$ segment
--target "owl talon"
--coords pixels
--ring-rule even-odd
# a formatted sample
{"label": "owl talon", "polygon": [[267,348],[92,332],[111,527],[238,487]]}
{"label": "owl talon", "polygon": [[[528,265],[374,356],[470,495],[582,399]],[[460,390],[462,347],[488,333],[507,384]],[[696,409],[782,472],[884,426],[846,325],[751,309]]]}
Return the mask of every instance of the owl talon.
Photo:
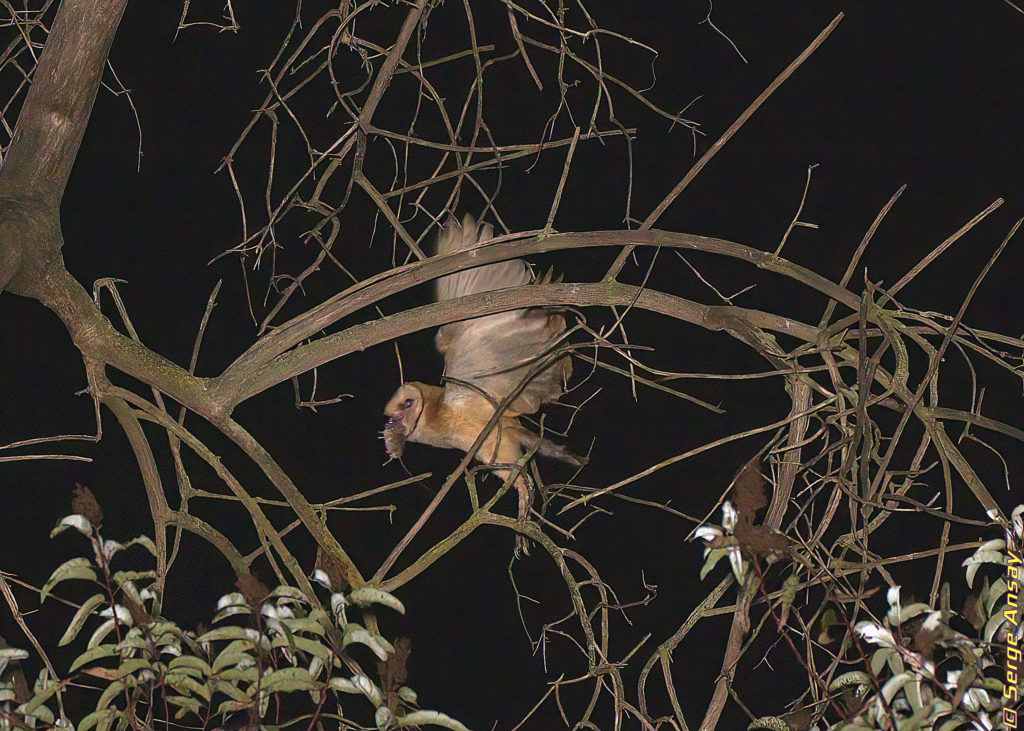
{"label": "owl talon", "polygon": [[517,534],[516,537],[514,552],[513,551],[514,559],[518,559],[522,556],[530,556],[530,540],[525,536],[521,534]]}
{"label": "owl talon", "polygon": [[[534,497],[534,487],[532,482],[521,475],[517,482],[518,502],[517,527],[522,529],[530,523],[530,511]],[[520,554],[527,556],[530,554],[530,540],[522,533],[517,531],[514,553],[515,558],[519,558]]]}

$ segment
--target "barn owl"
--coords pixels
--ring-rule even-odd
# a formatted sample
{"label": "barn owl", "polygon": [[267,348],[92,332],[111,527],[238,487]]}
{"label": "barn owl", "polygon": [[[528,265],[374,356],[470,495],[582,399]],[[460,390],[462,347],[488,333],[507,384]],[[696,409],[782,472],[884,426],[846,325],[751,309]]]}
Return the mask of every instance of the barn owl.
{"label": "barn owl", "polygon": [[[443,387],[413,381],[401,384],[386,406],[384,436],[388,455],[400,458],[406,440],[468,452],[493,415],[496,407],[518,387],[523,378],[554,350],[567,325],[563,315],[541,308],[508,311],[444,325],[436,332],[436,348],[444,355],[446,381]],[[524,454],[531,451],[578,466],[585,462],[561,446],[528,430],[517,417],[537,412],[541,404],[558,399],[571,373],[570,357],[562,356],[535,375],[510,402],[473,457],[481,463],[494,466],[493,473],[507,480],[514,465]],[[532,284],[536,279],[525,261],[517,259],[489,264],[437,278],[435,297],[440,301],[486,291]],[[468,214],[461,225],[453,219],[442,230],[436,250],[439,255],[469,248],[494,236],[491,224],[479,224]],[[518,520],[527,521],[532,501],[532,491],[528,479],[520,472],[513,480],[518,493]],[[521,536],[517,538],[517,550],[527,547]]]}

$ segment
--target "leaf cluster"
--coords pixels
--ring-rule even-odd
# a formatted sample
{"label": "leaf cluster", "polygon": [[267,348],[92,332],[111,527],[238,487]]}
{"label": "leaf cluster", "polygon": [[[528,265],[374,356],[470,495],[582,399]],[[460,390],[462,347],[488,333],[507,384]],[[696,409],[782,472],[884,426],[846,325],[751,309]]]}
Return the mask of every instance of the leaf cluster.
{"label": "leaf cluster", "polygon": [[[239,590],[220,597],[210,628],[188,629],[159,614],[160,597],[156,570],[114,570],[113,557],[136,544],[156,555],[152,540],[144,535],[123,543],[102,538],[97,521],[78,513],[60,520],[50,537],[70,529],[87,537],[93,555],[70,558],[55,570],[39,592],[42,602],[67,581],[86,582],[98,590],[78,606],[58,644],[64,646],[80,640],[88,628],[91,632],[63,678],[54,676],[48,661],[26,699],[21,661],[29,659],[29,651],[9,647],[0,649],[0,728],[58,728],[73,731],[172,728],[283,728],[292,726],[389,729],[430,725],[461,731],[466,727],[443,713],[419,708],[415,691],[404,684],[409,644],[403,637],[391,642],[378,631],[375,610],[384,608],[404,614],[404,605],[392,595],[369,585],[345,592],[333,589],[328,573],[318,569],[311,579],[323,590],[324,600],[286,584],[269,591],[250,575],[239,579]],[[359,611],[360,619],[348,616]]]}

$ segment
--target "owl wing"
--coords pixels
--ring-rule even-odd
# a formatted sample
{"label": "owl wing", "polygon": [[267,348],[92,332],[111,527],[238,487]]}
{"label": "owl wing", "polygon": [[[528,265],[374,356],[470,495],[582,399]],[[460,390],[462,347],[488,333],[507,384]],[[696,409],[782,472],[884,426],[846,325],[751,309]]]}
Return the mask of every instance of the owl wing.
{"label": "owl wing", "polygon": [[[566,326],[565,319],[561,314],[538,308],[525,308],[447,324],[439,329],[436,339],[437,348],[445,357],[445,376],[479,388],[497,403],[506,398],[538,363],[550,356]],[[439,301],[476,293],[530,284],[535,281],[531,270],[523,260],[516,259],[483,265],[437,279],[436,297]],[[563,387],[572,372],[569,356],[564,356],[534,376],[508,407],[507,414],[535,413],[543,403],[555,400],[565,391]],[[490,224],[479,224],[468,214],[461,224],[451,221],[440,235],[437,253],[443,254],[471,247],[494,236]],[[483,398],[475,389],[450,381],[445,388],[445,400],[478,400]],[[549,281],[550,276],[537,282]]]}

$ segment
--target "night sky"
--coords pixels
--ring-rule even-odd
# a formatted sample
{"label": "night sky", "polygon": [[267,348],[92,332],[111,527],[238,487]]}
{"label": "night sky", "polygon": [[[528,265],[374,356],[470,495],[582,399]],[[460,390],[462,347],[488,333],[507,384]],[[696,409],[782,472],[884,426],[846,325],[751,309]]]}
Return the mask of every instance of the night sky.
{"label": "night sky", "polygon": [[[619,94],[615,117],[638,131],[632,149],[631,216],[641,221],[740,113],[841,11],[847,15],[832,35],[758,111],[661,218],[657,228],[711,236],[774,251],[800,203],[809,166],[815,165],[800,220],[817,225],[793,230],[782,255],[836,281],[876,213],[902,184],[908,187],[880,228],[853,280],[893,284],[926,253],[999,197],[1006,201],[899,295],[907,306],[953,313],[980,269],[1024,209],[1021,139],[1024,128],[1024,15],[1004,0],[948,2],[716,2],[711,18],[749,63],[705,20],[705,2],[684,2],[590,3],[596,22],[659,50],[650,99],[700,125],[696,136]],[[181,3],[131,1],[110,54],[139,118],[125,98],[101,89],[61,210],[67,269],[85,286],[112,276],[145,345],[186,367],[210,290],[224,280],[198,363],[200,375],[217,375],[256,339],[237,256],[217,257],[240,241],[239,205],[227,175],[213,173],[267,93],[258,71],[270,63],[295,12],[291,2],[237,2],[238,34],[197,27],[175,34]],[[528,711],[556,675],[586,666],[544,659],[523,632],[509,577],[512,536],[483,529],[399,593],[409,612],[389,628],[413,639],[410,683],[426,706],[446,711],[474,728],[509,728]],[[234,417],[266,446],[312,503],[404,478],[399,464],[387,464],[379,434],[381,409],[401,378],[390,343],[330,363],[318,371],[319,398],[352,395],[316,412],[295,408],[291,385],[281,385],[239,406]],[[582,408],[565,442],[592,457],[576,483],[600,487],[710,440],[781,418],[789,411],[781,381],[683,381],[683,390],[727,410],[721,417],[642,387],[634,398],[627,381],[599,371],[566,397]],[[75,482],[89,485],[106,511],[105,532],[116,539],[153,531],[140,478],[125,437],[107,412],[101,444],[70,443],[58,449],[94,460],[0,463],[0,568],[37,585],[80,546],[70,537],[49,541],[45,535],[67,508]],[[579,530],[574,548],[592,559],[624,603],[642,601],[653,584],[658,596],[617,623],[617,658],[651,632],[643,657],[672,632],[721,576],[698,582],[701,546],[682,541],[694,523],[620,500]],[[81,362],[60,322],[38,303],[0,295],[0,445],[44,435],[91,433],[95,427]],[[329,526],[369,576],[427,504],[460,455],[411,444],[404,465],[431,478],[385,496],[395,513],[333,513]],[[562,232],[626,228],[629,173],[622,139],[580,144],[554,226]],[[768,367],[735,339],[638,311],[625,322],[634,342],[654,348],[643,359],[657,368],[740,373]],[[759,443],[749,439],[668,468],[633,485],[630,495],[703,517]],[[687,260],[726,295],[756,284],[738,303],[816,323],[826,302],[818,293],[736,262],[695,254]],[[486,113],[498,144],[535,140],[553,108],[516,60],[488,80]],[[495,203],[511,231],[543,227],[565,157],[564,148],[509,164]],[[209,547],[190,539],[173,573],[166,611],[186,624],[209,620],[216,597],[233,589],[230,568]],[[1011,244],[978,292],[964,322],[1017,337],[1024,329],[1020,304],[1024,241]],[[392,231],[357,190],[343,218],[338,255],[359,279],[385,270],[392,257]],[[719,669],[726,617],[676,651],[681,702],[700,719]],[[523,604],[530,637],[568,610],[563,586],[551,562],[536,555],[513,564],[516,585],[541,604]],[[1009,459],[1010,495],[998,459],[980,445],[964,447],[998,501],[1012,507],[1024,464],[1010,443],[994,442]],[[705,303],[715,296],[674,253],[662,251],[648,284]],[[249,215],[259,219],[269,133],[264,125],[239,152],[240,183],[250,200]],[[461,3],[449,0],[429,17],[429,58],[465,49],[465,18]],[[618,253],[608,248],[550,255],[535,262],[564,272],[566,281],[596,281]],[[437,383],[442,368],[428,331],[399,341],[405,378]],[[643,89],[653,82],[650,55],[609,38],[602,47],[608,69]],[[193,417],[187,422],[259,496],[273,490],[216,431]],[[489,2],[474,6],[480,43],[514,50],[503,5]],[[1020,384],[1001,374],[991,376],[990,415],[1020,426]],[[285,311],[293,316],[348,286],[345,274],[326,266]],[[311,259],[300,217],[282,229],[280,268],[295,273]],[[255,547],[245,519],[231,507],[211,505],[206,515],[247,551]],[[421,551],[465,518],[466,499],[457,489],[417,547]],[[400,129],[408,117],[397,85],[376,123]],[[386,181],[394,161],[387,145],[370,144],[367,169]],[[379,304],[385,314],[427,302],[430,292],[421,287]],[[248,274],[254,308],[266,314],[267,266]],[[449,100],[459,105],[472,61],[453,63]],[[297,155],[279,161],[278,197],[307,161]],[[398,6],[365,23],[368,33],[397,27],[406,10]],[[311,127],[322,140],[343,131],[346,117],[337,113]],[[165,439],[151,431],[168,491],[174,482]],[[48,604],[31,620],[43,629],[60,625],[65,611]],[[653,255],[643,250],[622,278],[639,284]],[[16,645],[23,639],[4,608],[0,613],[0,634]],[[313,541],[296,531],[291,545],[311,567]],[[197,486],[217,490],[215,478],[192,459]],[[781,696],[753,701],[758,714],[780,711]],[[549,705],[529,728],[559,728]],[[551,483],[572,476],[560,465],[540,466]],[[721,727],[735,728],[747,718],[730,705]],[[458,213],[483,210],[483,198],[467,194]],[[951,405],[965,408],[962,383],[948,388]],[[772,677],[770,669],[743,666],[754,683]],[[532,52],[540,73],[552,74],[553,60]],[[328,3],[305,3],[304,17],[313,20]],[[553,407],[551,421],[564,428],[571,412]],[[586,312],[594,326],[611,322],[608,311]],[[378,317],[369,308],[341,325]],[[115,375],[114,380],[150,395],[142,385]],[[588,121],[587,92],[574,99]],[[107,297],[103,310],[118,325],[118,314]],[[610,130],[605,108],[597,125]]]}

